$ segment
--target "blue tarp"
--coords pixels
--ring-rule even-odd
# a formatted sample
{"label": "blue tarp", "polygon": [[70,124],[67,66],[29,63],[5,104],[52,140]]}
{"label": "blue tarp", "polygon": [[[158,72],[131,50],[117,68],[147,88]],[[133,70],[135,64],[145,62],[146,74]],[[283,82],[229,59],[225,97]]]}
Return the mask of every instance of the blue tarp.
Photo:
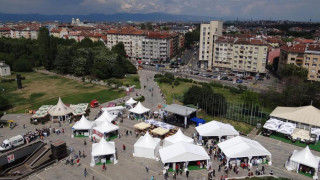
{"label": "blue tarp", "polygon": [[204,124],[205,124],[205,120],[203,119],[198,118],[195,117],[190,119],[190,120],[196,123],[196,126],[199,126],[199,123]]}

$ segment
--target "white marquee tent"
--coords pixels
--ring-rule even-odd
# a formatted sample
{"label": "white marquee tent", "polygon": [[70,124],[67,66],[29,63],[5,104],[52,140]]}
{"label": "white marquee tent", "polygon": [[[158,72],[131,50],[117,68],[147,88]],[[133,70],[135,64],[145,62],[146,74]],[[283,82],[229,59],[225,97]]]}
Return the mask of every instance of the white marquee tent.
{"label": "white marquee tent", "polygon": [[162,163],[174,163],[172,168],[175,168],[175,163],[178,162],[186,162],[186,166],[190,161],[196,161],[207,160],[207,163],[210,158],[205,150],[202,146],[199,146],[194,144],[183,142],[179,142],[163,148],[159,150],[159,153]]}
{"label": "white marquee tent", "polygon": [[175,143],[182,142],[193,143],[194,141],[193,139],[183,134],[183,133],[180,129],[179,127],[179,129],[175,134],[164,139],[163,146],[165,147]]}
{"label": "white marquee tent", "polygon": [[111,107],[101,108],[101,109],[104,113],[106,110],[109,114],[114,115],[118,115],[118,113],[121,113],[122,114],[125,108],[122,106],[113,106],[115,107]]}
{"label": "white marquee tent", "polygon": [[154,138],[147,132],[144,136],[140,137],[136,143],[134,145],[134,151],[133,155],[137,157],[142,157],[155,159],[157,157],[160,146],[160,141],[162,141],[158,138]]}
{"label": "white marquee tent", "polygon": [[200,136],[209,137],[215,136],[220,138],[218,139],[220,140],[222,136],[238,136],[239,134],[239,132],[235,130],[233,126],[229,124],[225,124],[217,121],[211,121],[211,122],[201,125],[197,126],[196,129]]}
{"label": "white marquee tent", "polygon": [[313,155],[309,148],[309,146],[308,146],[303,149],[299,151],[295,150],[290,158],[289,162],[286,163],[286,166],[287,170],[295,170],[298,172],[300,164],[302,164],[306,166],[311,167],[315,169],[315,172],[318,172],[319,163],[320,159],[319,157]]}
{"label": "white marquee tent", "polygon": [[105,111],[94,121],[98,124],[102,122],[106,122],[104,121],[110,122],[110,123],[116,119],[117,115],[112,115],[107,111]]}
{"label": "white marquee tent", "polygon": [[125,102],[125,105],[132,107],[134,107],[132,106],[138,102],[136,101],[135,101],[131,96],[129,100]]}
{"label": "white marquee tent", "polygon": [[140,115],[150,111],[151,110],[147,108],[142,105],[141,102],[137,102],[139,103],[133,108],[129,110],[129,111],[133,113],[138,114]]}
{"label": "white marquee tent", "polygon": [[104,134],[107,134],[118,130],[119,128],[119,127],[109,122],[105,121],[104,122],[97,124],[99,125],[92,128],[93,130],[93,134],[94,134],[98,135],[95,137],[100,138],[104,137]]}
{"label": "white marquee tent", "polygon": [[93,166],[101,160],[101,156],[112,155],[113,155],[114,163],[116,163],[116,156],[115,143],[113,142],[108,142],[103,138],[102,138],[99,143],[96,143],[92,144],[92,148],[91,157],[92,155],[91,164],[89,165]]}
{"label": "white marquee tent", "polygon": [[247,162],[250,162],[251,158],[255,156],[269,156],[270,160],[269,163],[271,166],[271,153],[266,149],[258,142],[250,139],[239,136],[232,138],[218,144],[218,146],[221,150],[226,156],[227,160],[227,165],[230,160],[230,159],[247,157],[250,160]]}
{"label": "white marquee tent", "polygon": [[64,104],[61,99],[60,96],[57,104],[57,105],[54,106],[48,110],[49,115],[50,114],[52,121],[56,119],[60,121],[65,120],[69,117],[67,116],[70,115],[73,111],[74,110]]}
{"label": "white marquee tent", "polygon": [[91,129],[93,125],[94,122],[92,121],[87,120],[83,114],[81,118],[81,119],[75,123],[72,127],[72,132],[73,130],[72,137],[74,134],[74,132],[81,131],[88,131],[83,134],[86,136],[90,136],[91,134]]}
{"label": "white marquee tent", "polygon": [[296,129],[296,124],[288,122],[286,122],[282,124],[277,130],[277,132],[278,132],[289,135],[293,134],[295,127]]}
{"label": "white marquee tent", "polygon": [[278,127],[281,126],[284,122],[274,118],[269,118],[271,119],[267,120],[263,127],[264,128],[269,130],[276,131],[280,128]]}

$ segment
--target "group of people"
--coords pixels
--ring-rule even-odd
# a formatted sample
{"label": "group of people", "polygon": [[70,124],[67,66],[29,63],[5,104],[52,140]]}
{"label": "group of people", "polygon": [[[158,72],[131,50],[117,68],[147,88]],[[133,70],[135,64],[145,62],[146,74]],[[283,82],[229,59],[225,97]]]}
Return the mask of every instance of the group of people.
{"label": "group of people", "polygon": [[23,135],[25,143],[28,144],[33,141],[39,139],[44,140],[45,137],[50,135],[50,129],[48,128],[43,128],[41,129],[36,129],[34,132],[30,131],[26,133]]}

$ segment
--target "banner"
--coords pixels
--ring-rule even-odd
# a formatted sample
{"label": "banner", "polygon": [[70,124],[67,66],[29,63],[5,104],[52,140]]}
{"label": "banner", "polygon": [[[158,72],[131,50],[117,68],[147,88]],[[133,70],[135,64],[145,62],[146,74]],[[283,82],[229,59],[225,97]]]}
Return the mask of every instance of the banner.
{"label": "banner", "polygon": [[15,161],[14,154],[9,155],[7,157],[8,163],[10,163],[14,161]]}

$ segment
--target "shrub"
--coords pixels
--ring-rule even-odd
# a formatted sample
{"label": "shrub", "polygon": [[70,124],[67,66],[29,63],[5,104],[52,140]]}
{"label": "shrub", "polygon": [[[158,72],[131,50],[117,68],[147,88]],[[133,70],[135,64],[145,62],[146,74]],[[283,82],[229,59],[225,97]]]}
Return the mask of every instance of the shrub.
{"label": "shrub", "polygon": [[164,77],[164,76],[160,74],[156,74],[155,73],[154,78],[159,78]]}
{"label": "shrub", "polygon": [[174,86],[179,86],[180,84],[180,82],[176,80],[175,82],[174,80]]}
{"label": "shrub", "polygon": [[141,102],[145,101],[145,97],[143,96],[140,97],[135,99],[136,101],[140,101]]}
{"label": "shrub", "polygon": [[159,83],[166,83],[170,84],[174,81],[173,80],[166,77],[161,77],[163,78],[159,78],[158,82],[159,80]]}
{"label": "shrub", "polygon": [[135,82],[139,82],[139,78],[138,77],[134,77],[133,80]]}

